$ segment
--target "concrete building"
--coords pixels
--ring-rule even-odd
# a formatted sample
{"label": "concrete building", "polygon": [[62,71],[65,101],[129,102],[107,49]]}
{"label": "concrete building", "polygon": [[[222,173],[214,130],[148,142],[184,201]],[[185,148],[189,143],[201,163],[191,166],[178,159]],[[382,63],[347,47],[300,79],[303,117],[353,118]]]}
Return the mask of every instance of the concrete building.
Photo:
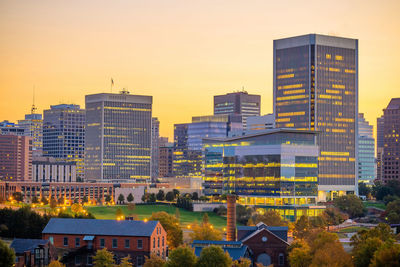
{"label": "concrete building", "polygon": [[6,135],[4,134],[0,134],[0,181],[32,181],[32,138],[28,136],[22,136],[10,134]]}
{"label": "concrete building", "polygon": [[375,140],[373,137],[373,126],[368,123],[365,119],[363,113],[359,113],[358,116],[358,181],[372,185],[376,177],[375,154]]}
{"label": "concrete building", "polygon": [[247,118],[251,116],[259,116],[261,107],[261,95],[252,95],[245,91],[240,91],[238,92],[229,93],[227,94],[214,96],[214,115],[227,114],[231,114],[242,115],[243,129],[246,129]]}
{"label": "concrete building", "polygon": [[32,138],[32,144],[33,156],[41,156],[43,152],[43,123],[42,114],[37,114],[31,113],[33,114],[26,114],[24,120],[18,120],[18,125],[19,127],[24,129],[25,135],[33,137]]}
{"label": "concrete building", "polygon": [[159,153],[159,161],[158,159],[159,165],[159,177],[171,177],[173,174],[173,154],[174,148],[173,143],[165,142],[160,142]]}
{"label": "concrete building", "polygon": [[152,130],[151,128],[152,134],[152,141],[151,148],[152,146],[151,165],[151,176],[152,182],[155,182],[159,176],[159,134],[160,122],[157,117],[153,117],[152,120]]}
{"label": "concrete building", "polygon": [[51,105],[49,110],[44,110],[43,131],[43,156],[56,158],[58,160],[62,161],[75,162],[77,167],[77,175],[80,179],[84,179],[84,163],[85,133],[85,110],[81,109],[79,105],[67,104],[62,104],[58,105]]}
{"label": "concrete building", "polygon": [[319,182],[318,187],[320,200],[330,200],[341,194],[352,193],[357,194],[358,186],[357,172],[358,116],[358,40],[353,39],[313,34],[274,40],[274,109],[276,128],[286,128],[305,129],[318,131],[317,143],[320,147],[319,168]]}
{"label": "concrete building", "polygon": [[376,135],[377,139],[376,154],[376,160],[377,176],[377,180],[382,180],[383,174],[382,161],[382,157],[384,146],[384,116],[382,115],[381,117],[377,118],[377,131]]}
{"label": "concrete building", "polygon": [[259,116],[252,116],[247,118],[247,125],[246,134],[250,134],[266,130],[275,128],[275,118],[274,114],[265,114],[267,115]]}
{"label": "concrete building", "polygon": [[151,175],[152,104],[152,96],[132,95],[123,90],[120,94],[113,94],[105,93],[89,95],[85,96],[86,107],[85,164],[85,176],[88,181],[123,182],[143,182],[150,181]]}
{"label": "concrete building", "polygon": [[0,134],[3,135],[18,135],[22,136],[26,135],[25,133],[25,129],[21,127],[20,127],[14,123],[13,123],[6,120],[2,122],[0,122]]}
{"label": "concrete building", "polygon": [[59,161],[54,158],[46,157],[34,157],[32,161],[32,171],[33,177],[32,182],[48,182],[46,183],[54,182],[61,182],[67,183],[76,182],[77,175],[76,170],[76,163],[71,161]]}

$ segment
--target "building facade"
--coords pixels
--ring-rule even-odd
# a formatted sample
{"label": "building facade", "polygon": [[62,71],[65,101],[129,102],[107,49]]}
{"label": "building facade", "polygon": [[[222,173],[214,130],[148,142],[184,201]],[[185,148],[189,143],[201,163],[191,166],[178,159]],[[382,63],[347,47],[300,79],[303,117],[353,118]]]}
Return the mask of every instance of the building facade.
{"label": "building facade", "polygon": [[151,178],[154,183],[156,180],[159,176],[159,134],[160,122],[157,117],[153,117],[152,120],[152,141],[151,148],[152,146],[151,165]]}
{"label": "building facade", "polygon": [[173,152],[174,150],[173,143],[163,142],[164,143],[160,143],[159,152],[159,177],[171,177],[173,174]]}
{"label": "building facade", "polygon": [[384,146],[384,116],[382,115],[381,117],[377,118],[377,130],[376,134],[377,140],[376,138],[377,143],[376,150],[376,160],[377,176],[377,180],[382,180],[383,174],[382,161],[382,157]]}
{"label": "building facade", "polygon": [[275,128],[275,118],[274,114],[266,114],[268,115],[258,116],[252,116],[247,118],[247,125],[246,134],[250,134],[266,130]]}
{"label": "building facade", "polygon": [[357,170],[356,165],[357,161],[358,113],[358,40],[346,38],[311,34],[303,36],[274,40],[274,109],[276,128],[289,128],[314,130],[320,132],[317,142],[320,148],[319,167],[319,200],[325,200],[333,199],[338,195],[349,193],[357,193],[358,187]]}
{"label": "building facade", "polygon": [[220,95],[214,96],[214,115],[227,114],[231,114],[242,115],[243,124],[243,128],[246,129],[246,122],[248,117],[253,116],[259,116],[261,108],[261,95],[252,95],[245,91],[237,92],[229,93],[224,95]]}
{"label": "building facade", "polygon": [[33,155],[36,156],[41,156],[43,152],[42,150],[43,148],[43,123],[42,114],[37,114],[31,113],[33,114],[26,114],[24,120],[19,120],[18,122],[18,126],[24,129],[25,133],[25,135],[33,137],[32,138],[32,145]]}
{"label": "building facade", "polygon": [[32,138],[28,136],[22,136],[11,134],[6,135],[4,134],[0,134],[0,181],[32,181]]}
{"label": "building facade", "polygon": [[363,113],[359,113],[358,118],[358,181],[361,182],[372,185],[376,177],[375,152],[375,140],[373,137],[373,126],[368,123],[365,119]]}
{"label": "building facade", "polygon": [[84,179],[84,160],[85,138],[85,110],[81,109],[79,105],[67,104],[62,104],[58,105],[52,105],[49,110],[44,110],[43,129],[43,156],[56,158],[58,160],[62,161],[75,162],[77,167],[77,175],[80,179]]}
{"label": "building facade", "polygon": [[32,172],[33,182],[48,182],[46,183],[55,182],[62,182],[67,183],[76,182],[76,176],[77,178],[76,169],[76,163],[69,161],[59,161],[54,158],[44,157],[34,157],[32,163]]}
{"label": "building facade", "polygon": [[3,135],[18,135],[22,136],[25,135],[25,129],[21,127],[20,127],[14,123],[13,123],[6,120],[2,122],[0,122],[0,134]]}
{"label": "building facade", "polygon": [[151,177],[151,171],[152,107],[152,96],[131,95],[124,91],[119,94],[107,94],[107,93],[88,95],[85,97],[86,105],[86,117],[85,152],[86,156],[85,161],[85,175],[87,180],[94,181],[124,182],[145,181],[149,181]]}

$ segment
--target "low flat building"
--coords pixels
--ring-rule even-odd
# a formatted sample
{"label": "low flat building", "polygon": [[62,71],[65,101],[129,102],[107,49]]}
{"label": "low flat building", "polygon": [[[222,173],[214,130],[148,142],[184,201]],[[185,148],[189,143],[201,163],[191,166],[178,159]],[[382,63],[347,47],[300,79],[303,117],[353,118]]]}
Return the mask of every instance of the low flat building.
{"label": "low flat building", "polygon": [[14,250],[16,256],[15,261],[15,267],[39,267],[46,266],[53,260],[57,260],[57,255],[54,247],[48,240],[38,239],[14,239],[10,245],[10,248]]}
{"label": "low flat building", "polygon": [[51,157],[35,157],[32,161],[32,165],[33,169],[32,174],[34,182],[63,182],[65,183],[76,182],[77,175],[76,172],[76,162],[70,161],[61,161]]}
{"label": "low flat building", "polygon": [[165,259],[167,250],[167,236],[166,232],[159,221],[138,221],[128,220],[124,221],[108,220],[84,219],[70,219],[52,218],[42,232],[43,238],[50,241],[58,250],[67,252],[61,261],[68,266],[85,266],[93,264],[93,257],[98,249],[106,248],[114,254],[117,264],[124,257],[129,255],[134,266],[142,266],[145,260],[145,256],[149,257],[152,252]]}

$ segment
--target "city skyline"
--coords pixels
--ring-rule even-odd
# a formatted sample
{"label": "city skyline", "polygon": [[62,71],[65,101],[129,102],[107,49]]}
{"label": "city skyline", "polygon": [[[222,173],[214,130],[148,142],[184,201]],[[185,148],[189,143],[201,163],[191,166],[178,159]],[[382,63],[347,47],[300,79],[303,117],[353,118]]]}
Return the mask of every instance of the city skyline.
{"label": "city skyline", "polygon": [[[4,38],[0,46],[0,53],[3,57],[0,67],[0,120],[9,120],[15,122],[24,118],[31,108],[33,87],[35,87],[35,103],[39,113],[53,105],[61,103],[72,103],[84,106],[84,96],[92,93],[110,92],[111,78],[115,81],[114,93],[124,88],[130,90],[131,94],[150,95],[154,97],[154,116],[160,119],[160,136],[173,137],[173,124],[188,122],[193,115],[211,115],[213,111],[213,96],[243,89],[252,94],[260,94],[262,98],[261,115],[271,113],[273,104],[273,51],[272,47],[274,39],[313,33],[318,33],[359,39],[360,48],[359,109],[374,126],[374,136],[376,131],[376,118],[380,116],[388,101],[396,96],[400,83],[396,62],[400,60],[400,52],[396,48],[400,43],[399,27],[400,21],[396,13],[400,6],[398,1],[387,1],[383,4],[376,1],[353,1],[349,3],[340,0],[327,10],[320,2],[303,2],[271,3],[256,1],[251,4],[235,1],[188,3],[150,1],[145,3],[124,1],[109,3],[104,1],[80,3],[56,3],[45,1],[40,3],[4,1],[0,4],[0,32]],[[303,16],[306,9],[316,16]]]}

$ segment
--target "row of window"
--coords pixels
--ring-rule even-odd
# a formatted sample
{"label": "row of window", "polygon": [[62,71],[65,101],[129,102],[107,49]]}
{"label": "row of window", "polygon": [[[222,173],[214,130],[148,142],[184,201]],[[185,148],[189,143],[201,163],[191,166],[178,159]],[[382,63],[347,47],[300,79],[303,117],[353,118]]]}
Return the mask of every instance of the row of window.
{"label": "row of window", "polygon": [[[138,239],[136,248],[139,249],[143,249],[143,241],[142,239]],[[105,240],[104,238],[100,238],[99,240],[99,244],[100,248],[104,248],[105,246]],[[112,248],[118,248],[118,239],[112,239]],[[80,245],[81,240],[78,236],[76,239],[75,237],[75,247],[80,247],[81,243]],[[125,239],[124,242],[124,247],[126,248],[130,248],[130,241],[129,239]],[[68,237],[64,237],[63,241],[63,245],[66,246],[70,245],[69,244],[69,239]],[[163,239],[163,245],[164,243],[164,237]],[[88,246],[90,246],[89,244]]]}

